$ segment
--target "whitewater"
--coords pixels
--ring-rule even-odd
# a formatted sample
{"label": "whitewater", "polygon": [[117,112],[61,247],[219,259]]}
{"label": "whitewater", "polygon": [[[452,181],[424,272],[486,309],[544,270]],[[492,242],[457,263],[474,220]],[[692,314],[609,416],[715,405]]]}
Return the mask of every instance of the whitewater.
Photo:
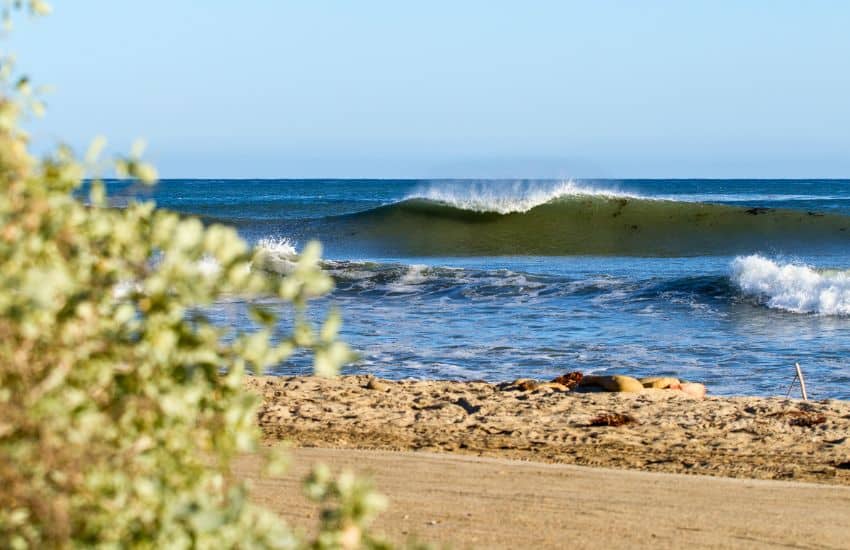
{"label": "whitewater", "polygon": [[[360,355],[344,372],[369,373],[388,378],[437,378],[503,380],[521,377],[550,378],[568,371],[672,376],[705,382],[714,395],[785,395],[797,361],[805,368],[812,397],[850,399],[850,181],[832,180],[419,181],[407,180],[166,180],[143,197],[170,209],[233,226],[258,249],[254,267],[285,278],[306,243],[316,238],[324,244],[323,267],[337,283],[333,294],[314,303],[310,314],[317,320],[332,307],[341,310],[344,321],[341,335]],[[222,325],[239,329],[253,326],[247,305],[237,299],[212,307],[210,315]],[[273,370],[282,374],[309,371],[309,356],[299,355]],[[110,181],[109,188],[118,203],[133,199],[138,190]],[[281,304],[280,335],[285,334],[291,313]],[[204,261],[198,269],[216,269]]]}
{"label": "whitewater", "polygon": [[758,255],[735,258],[732,264],[732,278],[743,293],[754,296],[762,300],[766,306],[798,313],[813,313],[825,315],[850,315],[850,270],[820,270],[807,265],[776,262]]}

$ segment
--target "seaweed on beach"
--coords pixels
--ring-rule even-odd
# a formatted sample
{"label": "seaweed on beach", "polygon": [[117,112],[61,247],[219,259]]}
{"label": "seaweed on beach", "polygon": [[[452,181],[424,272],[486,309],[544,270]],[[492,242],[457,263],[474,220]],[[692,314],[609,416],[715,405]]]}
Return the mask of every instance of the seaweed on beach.
{"label": "seaweed on beach", "polygon": [[793,426],[804,427],[811,427],[816,425],[825,423],[827,418],[823,415],[820,415],[809,413],[792,419],[788,422]]}
{"label": "seaweed on beach", "polygon": [[497,385],[497,388],[501,391],[522,391],[520,392],[532,391],[538,389],[540,385],[537,380],[529,379],[518,379],[512,382],[505,382]]}
{"label": "seaweed on beach", "polygon": [[588,426],[593,427],[598,427],[602,426],[611,427],[617,427],[632,423],[636,423],[636,419],[629,415],[621,413],[603,413],[590,420]]}
{"label": "seaweed on beach", "polygon": [[789,410],[774,413],[769,416],[775,417],[782,417],[789,418],[789,423],[791,426],[808,428],[824,423],[828,420],[825,415],[812,412],[797,410]]}
{"label": "seaweed on beach", "polygon": [[583,378],[583,373],[579,371],[573,371],[555,378],[550,382],[561,384],[565,386],[571,390],[579,386]]}

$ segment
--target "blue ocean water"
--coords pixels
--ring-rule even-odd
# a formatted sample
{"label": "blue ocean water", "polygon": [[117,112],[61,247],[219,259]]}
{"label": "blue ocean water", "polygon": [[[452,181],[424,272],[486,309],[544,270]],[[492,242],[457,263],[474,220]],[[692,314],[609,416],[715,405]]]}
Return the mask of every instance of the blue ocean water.
{"label": "blue ocean water", "polygon": [[[154,198],[158,206],[236,226],[248,240],[286,257],[315,237],[325,244],[325,267],[336,279],[337,289],[313,308],[317,318],[333,304],[344,314],[342,337],[361,354],[344,372],[369,373],[388,378],[408,377],[501,380],[523,377],[550,378],[568,371],[672,376],[705,382],[713,395],[785,395],[799,361],[812,397],[850,399],[850,180],[423,181],[363,180],[164,180],[152,189],[110,181],[110,193],[118,206],[132,198]],[[241,303],[226,303],[213,309],[219,323],[250,324]],[[310,359],[301,355],[274,370],[278,373],[306,372]]]}

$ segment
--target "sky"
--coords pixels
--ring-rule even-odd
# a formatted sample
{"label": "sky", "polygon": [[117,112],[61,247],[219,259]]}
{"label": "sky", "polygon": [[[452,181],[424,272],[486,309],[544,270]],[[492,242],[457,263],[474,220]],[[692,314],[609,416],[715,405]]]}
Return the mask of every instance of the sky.
{"label": "sky", "polygon": [[0,43],[36,83],[52,85],[46,118],[30,124],[35,146],[42,151],[63,140],[82,152],[95,136],[105,135],[116,150],[127,150],[137,136],[148,140],[148,155],[164,177],[258,178],[647,178],[651,177],[850,178],[850,1],[658,1],[397,1],[147,0],[139,3],[108,0],[52,0],[53,14],[45,19],[18,18],[13,32]]}

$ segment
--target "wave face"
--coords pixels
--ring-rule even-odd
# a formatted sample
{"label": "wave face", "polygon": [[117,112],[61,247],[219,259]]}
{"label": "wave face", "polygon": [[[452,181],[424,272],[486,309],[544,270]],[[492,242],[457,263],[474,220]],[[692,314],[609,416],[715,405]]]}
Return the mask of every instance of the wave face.
{"label": "wave face", "polygon": [[330,241],[342,239],[353,248],[367,254],[430,256],[566,255],[689,256],[709,254],[744,254],[756,251],[797,250],[850,244],[850,217],[837,214],[664,200],[614,194],[603,190],[587,190],[565,183],[565,187],[510,196],[471,193],[459,195],[444,191],[425,191],[419,196],[358,213],[324,219],[316,228],[316,237]]}
{"label": "wave face", "polygon": [[736,286],[745,294],[753,296],[771,308],[798,313],[812,313],[828,315],[850,315],[850,271],[820,270],[804,265],[789,263],[779,263],[758,255],[735,258],[732,264],[732,279]]}

